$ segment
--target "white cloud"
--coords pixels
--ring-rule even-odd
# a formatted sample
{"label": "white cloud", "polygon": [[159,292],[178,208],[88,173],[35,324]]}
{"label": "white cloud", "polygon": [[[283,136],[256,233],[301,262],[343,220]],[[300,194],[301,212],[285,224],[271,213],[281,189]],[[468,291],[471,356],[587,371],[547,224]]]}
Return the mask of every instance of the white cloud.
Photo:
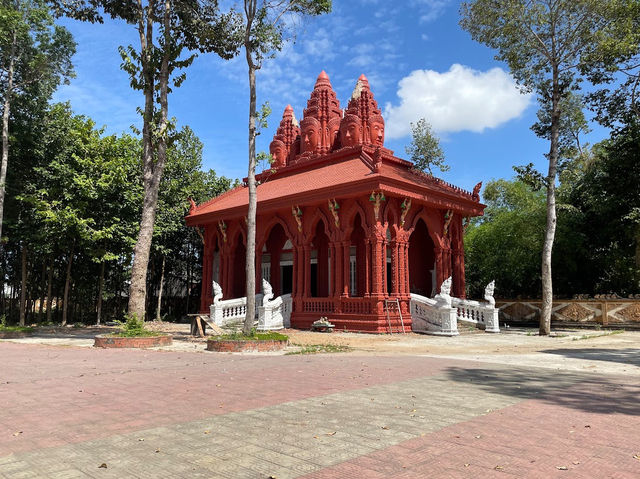
{"label": "white cloud", "polygon": [[480,133],[487,128],[494,128],[521,115],[531,101],[531,95],[521,94],[513,78],[499,67],[485,72],[477,71],[459,64],[455,64],[446,72],[442,73],[431,70],[415,70],[398,83],[399,88],[397,94],[400,99],[400,104],[395,106],[387,102],[385,109],[387,138],[399,138],[410,134],[410,123],[425,117],[436,131],[441,133],[467,130]]}
{"label": "white cloud", "polygon": [[426,23],[434,21],[441,16],[448,7],[451,2],[450,0],[413,0],[413,4],[417,6],[420,12],[420,23]]}

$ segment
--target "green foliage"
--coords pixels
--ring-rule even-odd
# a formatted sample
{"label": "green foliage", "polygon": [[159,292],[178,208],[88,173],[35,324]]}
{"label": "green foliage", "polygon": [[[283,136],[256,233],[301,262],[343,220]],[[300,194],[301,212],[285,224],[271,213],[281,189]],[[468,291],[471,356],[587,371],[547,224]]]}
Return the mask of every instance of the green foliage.
{"label": "green foliage", "polygon": [[288,341],[288,336],[282,334],[274,331],[259,333],[253,328],[249,334],[245,334],[242,332],[235,332],[223,335],[213,336],[209,339],[222,341],[231,340],[254,341],[265,341],[269,340],[278,341]]}
{"label": "green foliage", "polygon": [[581,216],[581,221],[577,228],[587,239],[591,253],[588,262],[582,265],[582,274],[592,279],[592,285],[587,292],[614,292],[625,295],[638,292],[640,288],[640,183],[636,180],[640,174],[640,163],[637,156],[640,151],[640,126],[632,124],[614,134],[612,138],[604,141],[594,148],[593,157],[585,163],[576,175],[571,189],[567,194],[567,201],[574,205]]}
{"label": "green foliage", "polygon": [[470,297],[482,297],[486,284],[495,279],[497,291],[500,297],[513,297],[521,295],[536,296],[540,287],[540,273],[539,264],[542,247],[545,216],[545,201],[543,192],[535,191],[521,181],[496,180],[488,183],[485,188],[483,197],[487,205],[485,215],[470,225],[465,236],[466,274]]}
{"label": "green foliage", "polygon": [[145,329],[144,321],[140,319],[135,314],[125,315],[125,322],[116,321],[120,328],[118,332],[112,334],[112,336],[121,337],[141,337],[158,336],[164,334]]}
{"label": "green foliage", "polygon": [[408,154],[416,169],[433,174],[432,167],[436,167],[443,172],[447,171],[451,168],[445,162],[444,152],[441,149],[438,137],[432,130],[431,126],[423,117],[415,124],[411,122],[412,138],[411,144],[405,148],[407,154]]}
{"label": "green foliage", "polygon": [[284,354],[287,355],[302,355],[324,353],[336,353],[347,352],[351,351],[351,348],[347,346],[330,344],[319,344],[317,345],[299,345],[300,349],[296,351],[290,351]]}

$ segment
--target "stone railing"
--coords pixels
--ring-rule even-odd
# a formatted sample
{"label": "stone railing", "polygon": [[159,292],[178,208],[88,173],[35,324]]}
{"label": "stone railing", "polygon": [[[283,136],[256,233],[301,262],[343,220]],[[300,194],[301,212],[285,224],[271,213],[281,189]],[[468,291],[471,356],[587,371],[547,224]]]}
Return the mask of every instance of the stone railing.
{"label": "stone railing", "polygon": [[333,299],[323,298],[316,299],[304,299],[302,308],[303,312],[308,313],[333,313],[335,308],[334,301]]}
{"label": "stone railing", "polygon": [[433,299],[413,293],[411,294],[410,309],[412,320],[412,330],[414,331],[437,335],[453,336],[458,335],[456,315],[456,309],[437,299]]}
{"label": "stone railing", "polygon": [[363,298],[356,297],[352,298],[341,298],[340,303],[340,308],[342,313],[347,314],[367,314],[371,313],[372,309],[372,302],[367,298]]}
{"label": "stone railing", "polygon": [[452,297],[452,305],[457,311],[457,320],[474,323],[486,332],[500,332],[499,323],[498,309],[488,302],[484,303],[480,302]]}
{"label": "stone railing", "polygon": [[[564,300],[554,299],[552,307],[552,325],[557,326],[579,326],[592,327],[596,326],[640,329],[640,300],[636,299],[610,298],[605,299],[595,298],[593,299],[570,299]],[[542,304],[539,299],[525,300],[517,300],[506,299],[495,301],[500,313],[500,320],[511,325],[536,325],[539,321]]]}
{"label": "stone railing", "polygon": [[[214,303],[210,307],[210,318],[216,325],[221,326],[231,323],[243,320],[246,316],[246,308],[247,298],[244,297],[226,300],[214,299]],[[259,293],[256,297],[256,319],[258,319],[258,307],[262,302],[263,295]]]}

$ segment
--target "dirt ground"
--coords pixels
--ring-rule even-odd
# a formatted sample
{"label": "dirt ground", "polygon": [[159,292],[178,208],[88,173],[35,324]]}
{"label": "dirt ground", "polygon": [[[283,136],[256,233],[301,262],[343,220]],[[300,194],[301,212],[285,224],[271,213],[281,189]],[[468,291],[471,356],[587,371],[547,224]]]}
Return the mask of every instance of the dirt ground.
{"label": "dirt ground", "polygon": [[[463,327],[459,336],[447,337],[411,333],[401,334],[363,334],[334,331],[327,333],[288,329],[280,331],[290,337],[290,344],[284,351],[269,353],[211,353],[205,351],[206,338],[191,335],[189,324],[161,323],[148,322],[147,328],[172,334],[174,339],[173,345],[156,348],[167,351],[180,351],[213,354],[258,354],[277,355],[298,353],[306,346],[331,345],[348,347],[347,351],[339,354],[360,355],[404,355],[427,356],[485,362],[520,367],[541,367],[564,371],[575,371],[622,375],[640,376],[640,331],[613,331],[580,329],[554,330],[549,338],[538,336],[535,328],[503,328],[501,333],[494,334]],[[5,341],[67,347],[92,347],[95,335],[115,331],[113,326],[89,327],[39,328],[33,336]],[[330,352],[334,349],[312,348],[321,352]]]}

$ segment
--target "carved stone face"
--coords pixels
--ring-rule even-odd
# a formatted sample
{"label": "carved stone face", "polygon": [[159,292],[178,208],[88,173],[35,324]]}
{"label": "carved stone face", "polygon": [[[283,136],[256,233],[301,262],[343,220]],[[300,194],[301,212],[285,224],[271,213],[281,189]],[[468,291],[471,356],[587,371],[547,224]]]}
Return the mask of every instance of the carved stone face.
{"label": "carved stone face", "polygon": [[302,138],[303,148],[304,153],[305,152],[309,151],[314,153],[316,149],[319,142],[319,127],[314,124],[309,124],[304,127],[301,134]]}
{"label": "carved stone face", "polygon": [[383,146],[384,140],[384,123],[377,121],[373,121],[370,127],[371,140],[374,145],[379,146]]}
{"label": "carved stone face", "polygon": [[286,159],[286,149],[281,142],[272,142],[270,146],[270,151],[273,161],[274,166],[281,166],[285,165]]}
{"label": "carved stone face", "polygon": [[343,147],[355,146],[361,143],[360,127],[356,120],[348,120],[348,119],[343,122],[340,129],[340,133],[341,143]]}

